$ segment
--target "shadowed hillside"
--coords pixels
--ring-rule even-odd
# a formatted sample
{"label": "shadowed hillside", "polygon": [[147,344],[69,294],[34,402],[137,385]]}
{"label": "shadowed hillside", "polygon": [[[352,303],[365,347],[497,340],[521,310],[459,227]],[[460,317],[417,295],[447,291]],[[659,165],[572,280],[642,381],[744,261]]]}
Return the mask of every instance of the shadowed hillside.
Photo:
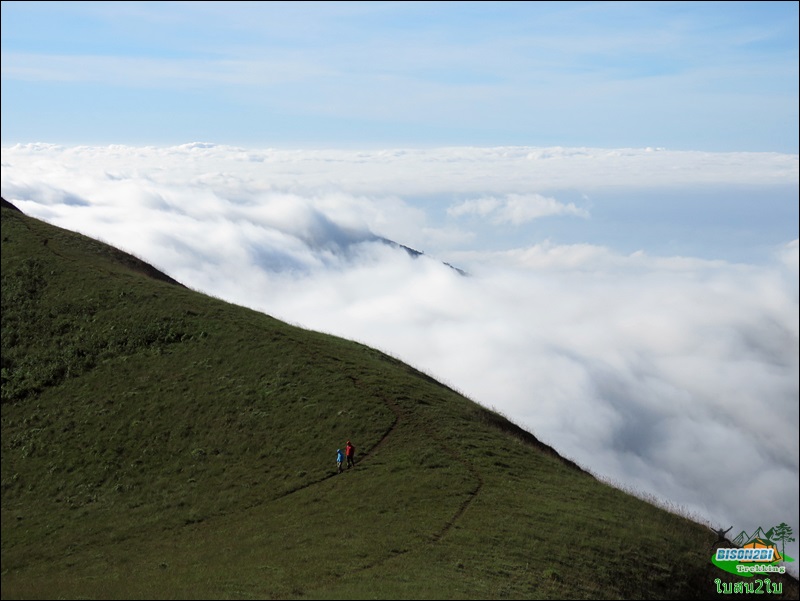
{"label": "shadowed hillside", "polygon": [[[708,528],[602,483],[514,424],[395,359],[360,344],[290,326],[268,316],[190,290],[145,263],[104,244],[26,216],[3,201],[2,216],[2,598],[340,598],[598,598],[693,599],[717,597],[715,579],[733,581],[709,562],[716,537]],[[334,452],[349,439],[357,446],[356,466],[338,475]],[[797,598],[797,581],[783,577],[784,598]]]}

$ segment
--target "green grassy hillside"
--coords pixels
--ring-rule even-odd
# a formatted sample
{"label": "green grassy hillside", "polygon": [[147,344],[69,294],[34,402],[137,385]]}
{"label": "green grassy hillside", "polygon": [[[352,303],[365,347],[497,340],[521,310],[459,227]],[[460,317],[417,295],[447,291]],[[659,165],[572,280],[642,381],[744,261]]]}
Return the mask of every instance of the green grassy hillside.
{"label": "green grassy hillside", "polygon": [[[703,598],[716,596],[714,579],[724,574],[709,563],[715,537],[707,528],[598,481],[511,423],[395,359],[357,343],[293,327],[268,316],[192,291],[143,263],[104,244],[26,216],[3,204],[2,223],[2,598],[343,598]],[[358,448],[356,467],[338,476],[334,451],[349,438]],[[797,597],[796,581],[786,580],[784,596]]]}

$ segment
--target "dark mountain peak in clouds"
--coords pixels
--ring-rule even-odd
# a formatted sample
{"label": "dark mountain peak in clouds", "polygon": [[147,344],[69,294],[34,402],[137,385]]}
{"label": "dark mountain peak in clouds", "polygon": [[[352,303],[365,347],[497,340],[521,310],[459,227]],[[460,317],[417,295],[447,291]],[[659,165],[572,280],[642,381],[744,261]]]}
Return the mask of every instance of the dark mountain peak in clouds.
{"label": "dark mountain peak in clouds", "polygon": [[[239,228],[244,225],[253,235],[242,237],[255,265],[268,271],[283,272],[289,271],[308,272],[320,267],[351,265],[364,259],[371,254],[370,245],[373,249],[387,246],[396,250],[402,250],[413,259],[428,257],[423,252],[375,233],[364,223],[353,223],[353,219],[342,219],[327,208],[316,207],[305,200],[291,195],[278,195],[264,200],[259,205],[259,209],[251,213],[240,211],[224,215],[221,220],[232,227]],[[445,263],[449,267],[466,276],[464,271]],[[193,245],[188,239],[186,244]],[[385,254],[380,260],[386,260]]]}
{"label": "dark mountain peak in clouds", "polygon": [[[402,249],[408,253],[408,255],[415,259],[422,257],[428,257],[425,253],[383,237],[376,237],[377,240],[394,248]],[[446,266],[454,270],[462,276],[468,276],[467,272],[446,262],[441,262]]]}

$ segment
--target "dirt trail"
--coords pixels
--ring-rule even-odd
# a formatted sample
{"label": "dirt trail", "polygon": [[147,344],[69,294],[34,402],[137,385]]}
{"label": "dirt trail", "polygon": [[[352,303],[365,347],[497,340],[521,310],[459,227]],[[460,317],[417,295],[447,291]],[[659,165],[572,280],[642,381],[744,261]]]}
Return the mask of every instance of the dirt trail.
{"label": "dirt trail", "polygon": [[[440,529],[431,536],[428,543],[423,543],[377,560],[343,576],[352,576],[380,566],[395,558],[402,556],[426,544],[435,544],[443,538],[453,527],[479,495],[484,485],[484,481],[479,471],[455,449],[439,438],[430,426],[422,425],[428,436],[437,442],[444,452],[453,459],[461,464],[471,473],[475,480],[475,487],[467,493],[467,497]],[[396,419],[384,435],[357,463],[374,455],[381,448],[404,418],[402,410],[395,401],[385,396],[381,396],[381,399],[394,414]],[[356,386],[363,386],[356,377],[350,376]]]}

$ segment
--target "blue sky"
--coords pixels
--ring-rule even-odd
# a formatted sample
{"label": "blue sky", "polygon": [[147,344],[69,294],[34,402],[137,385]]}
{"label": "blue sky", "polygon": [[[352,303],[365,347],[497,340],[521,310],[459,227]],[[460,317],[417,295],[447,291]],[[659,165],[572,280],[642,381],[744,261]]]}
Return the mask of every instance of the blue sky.
{"label": "blue sky", "polygon": [[2,144],[38,141],[62,143],[178,144],[195,141],[278,147],[347,147],[479,145],[646,147],[719,151],[798,151],[798,2],[150,2],[2,2]]}

